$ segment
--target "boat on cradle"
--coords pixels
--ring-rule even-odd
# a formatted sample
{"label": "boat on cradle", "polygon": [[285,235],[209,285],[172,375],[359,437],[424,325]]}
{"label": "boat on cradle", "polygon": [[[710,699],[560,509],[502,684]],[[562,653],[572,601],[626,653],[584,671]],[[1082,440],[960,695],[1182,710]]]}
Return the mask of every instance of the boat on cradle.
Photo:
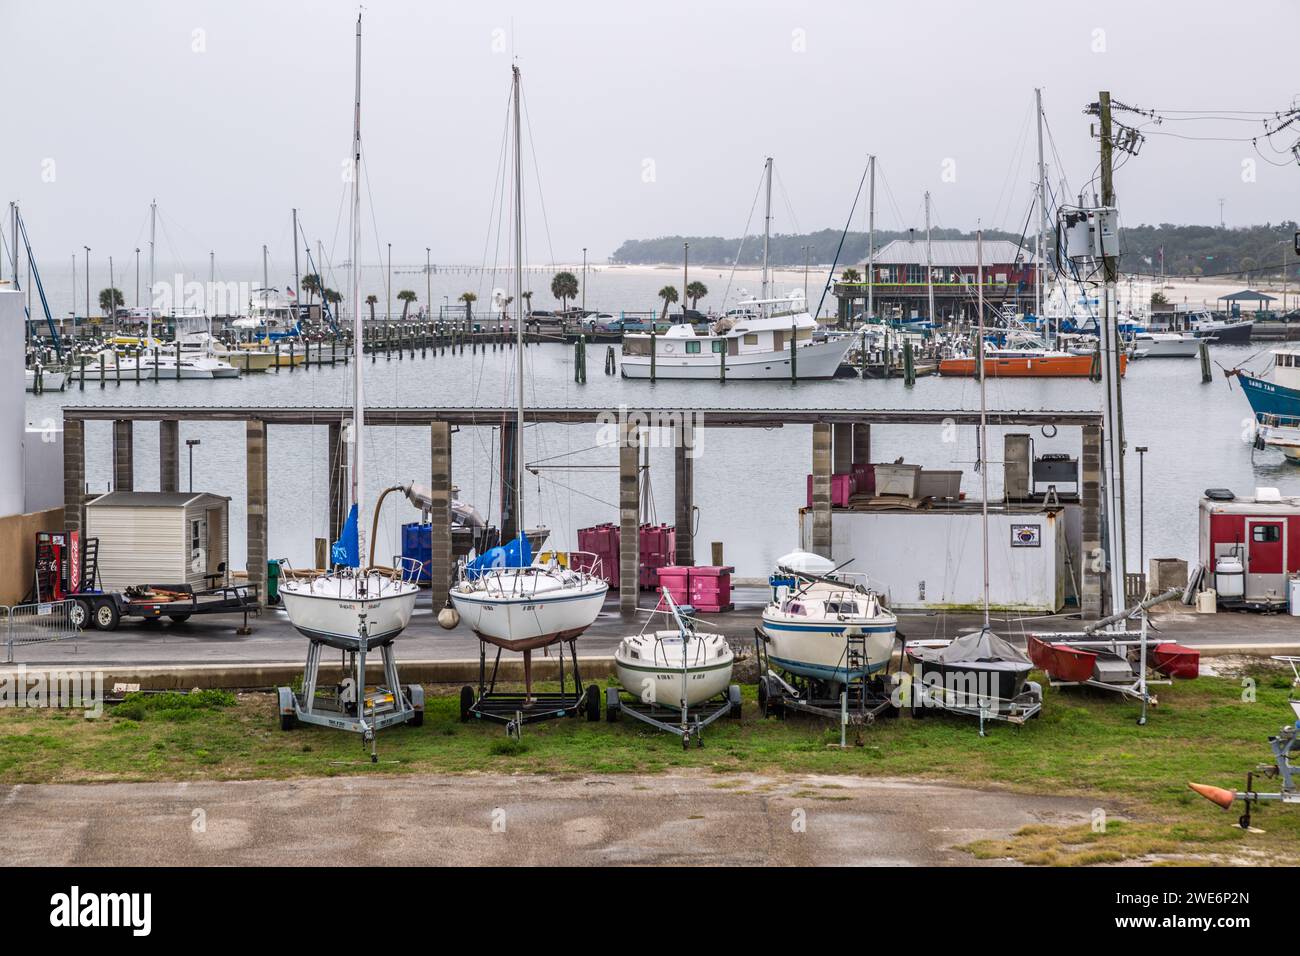
{"label": "boat on cradle", "polygon": [[[774,599],[762,611],[762,627],[771,663],[792,674],[809,679],[841,684],[857,681],[888,666],[897,642],[897,617],[883,606],[880,596],[868,586],[866,576],[837,572],[831,561],[809,552],[797,551],[780,558],[770,580],[775,590]],[[863,654],[850,654],[850,645],[861,641]]]}
{"label": "boat on cradle", "polygon": [[964,712],[1015,717],[1036,715],[1041,705],[1041,695],[1028,679],[1034,665],[1027,655],[985,626],[978,631],[959,637],[943,647],[908,645],[907,655],[913,667],[912,704],[915,714],[927,707],[937,707]]}
{"label": "boat on cradle", "polygon": [[1200,346],[1203,341],[1216,341],[1212,336],[1199,336],[1189,332],[1137,332],[1134,337],[1134,356],[1142,358],[1183,358],[1196,357],[1199,353]]}
{"label": "boat on cradle", "polygon": [[680,629],[666,629],[625,637],[616,648],[614,656],[617,677],[624,688],[643,703],[693,707],[725,693],[731,681],[734,654],[723,634],[694,632],[684,638]]}
{"label": "boat on cradle", "polygon": [[[353,362],[353,390],[351,459],[349,494],[350,510],[333,552],[335,568],[322,574],[291,575],[279,585],[280,599],[293,626],[314,642],[361,652],[376,646],[386,647],[409,623],[417,597],[420,566],[405,559],[395,559],[393,570],[373,567],[374,543],[366,553],[366,530],[359,516],[363,513],[365,484],[365,412],[364,363]],[[354,116],[354,156],[350,237],[351,287],[355,333],[359,339],[361,328],[360,276],[357,263],[361,245],[361,210],[358,184],[361,159],[360,120],[361,21],[358,16],[356,40],[357,95]]]}
{"label": "boat on cradle", "polygon": [[831,379],[855,341],[849,336],[836,336],[814,339],[819,325],[805,309],[801,291],[784,298],[745,300],[713,324],[708,335],[699,335],[689,323],[674,324],[662,335],[627,333],[623,336],[621,369],[624,377],[649,379],[653,360],[655,378],[718,380],[724,376],[729,379],[790,379],[792,360],[796,379]]}
{"label": "boat on cradle", "polygon": [[1277,447],[1290,460],[1300,461],[1300,346],[1284,346],[1272,350],[1273,361],[1270,369],[1262,375],[1255,375],[1243,369],[1232,369],[1227,372],[1237,378],[1251,406],[1256,426],[1256,447]]}
{"label": "boat on cradle", "polygon": [[[42,391],[56,391],[61,390],[65,387],[66,379],[66,374],[65,370],[46,367],[40,367],[40,381]],[[35,392],[37,383],[37,368],[29,366],[25,368],[24,377],[26,392]]]}
{"label": "boat on cradle", "polygon": [[[535,562],[527,536],[521,531],[510,543],[471,560],[458,562],[458,580],[448,596],[455,611],[483,643],[524,654],[525,695],[520,703],[522,709],[546,708],[545,695],[534,697],[531,679],[531,651],[562,642],[573,642],[597,619],[609,589],[595,555],[570,552],[564,556],[552,551],[548,560]],[[520,529],[524,525],[525,409],[523,233],[523,196],[520,176],[514,178],[513,295],[516,360],[514,379],[516,387],[513,514]],[[521,153],[520,102],[520,70],[512,67],[513,145],[517,164]],[[481,672],[479,701],[463,696],[462,717],[491,694]],[[579,707],[576,697],[557,706],[556,712]],[[593,691],[594,713],[599,714],[599,691]],[[363,342],[358,318],[354,342]],[[512,733],[518,725],[511,719],[506,728]],[[365,362],[352,363],[359,369]]]}

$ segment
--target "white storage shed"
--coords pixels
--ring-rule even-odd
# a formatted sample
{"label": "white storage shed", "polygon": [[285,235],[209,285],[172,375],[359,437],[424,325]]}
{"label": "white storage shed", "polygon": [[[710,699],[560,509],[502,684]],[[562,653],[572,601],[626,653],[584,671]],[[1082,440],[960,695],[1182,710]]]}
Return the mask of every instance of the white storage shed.
{"label": "white storage shed", "polygon": [[98,566],[101,585],[105,590],[121,590],[130,586],[188,584],[196,590],[228,583],[229,498],[208,493],[112,491],[89,502],[86,507],[86,536],[98,539]]}

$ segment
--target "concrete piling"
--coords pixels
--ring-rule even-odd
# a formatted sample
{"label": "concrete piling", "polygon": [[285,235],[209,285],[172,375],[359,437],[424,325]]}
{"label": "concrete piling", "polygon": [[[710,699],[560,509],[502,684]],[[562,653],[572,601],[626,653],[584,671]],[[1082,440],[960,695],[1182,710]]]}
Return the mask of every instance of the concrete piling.
{"label": "concrete piling", "polygon": [[620,587],[619,606],[624,615],[634,613],[638,607],[639,587],[639,534],[640,504],[639,495],[640,433],[637,425],[624,422],[619,425],[619,470],[620,566],[619,571]]}
{"label": "concrete piling", "polygon": [[246,482],[247,582],[256,588],[259,604],[266,606],[267,563],[268,559],[267,486],[267,427],[264,421],[251,419],[246,422]]}
{"label": "concrete piling", "polygon": [[159,422],[159,442],[160,490],[164,492],[179,492],[179,420],[171,419],[164,419]]}

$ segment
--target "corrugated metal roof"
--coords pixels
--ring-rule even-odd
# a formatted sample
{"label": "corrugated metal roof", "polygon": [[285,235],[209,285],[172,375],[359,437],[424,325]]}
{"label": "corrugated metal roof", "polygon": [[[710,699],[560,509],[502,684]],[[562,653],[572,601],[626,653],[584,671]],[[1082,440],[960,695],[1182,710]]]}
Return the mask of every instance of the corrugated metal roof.
{"label": "corrugated metal roof", "polygon": [[157,492],[113,491],[100,496],[87,504],[98,507],[176,507],[183,506],[194,500],[206,497],[219,498],[223,497],[200,492]]}
{"label": "corrugated metal roof", "polygon": [[[931,261],[935,267],[975,267],[977,262],[977,242],[973,240],[931,240]],[[926,265],[926,245],[923,235],[914,240],[893,240],[875,253],[875,265]],[[1019,257],[1027,265],[1032,265],[1036,261],[1032,252],[1008,240],[983,240],[983,261],[986,266],[1013,264]]]}

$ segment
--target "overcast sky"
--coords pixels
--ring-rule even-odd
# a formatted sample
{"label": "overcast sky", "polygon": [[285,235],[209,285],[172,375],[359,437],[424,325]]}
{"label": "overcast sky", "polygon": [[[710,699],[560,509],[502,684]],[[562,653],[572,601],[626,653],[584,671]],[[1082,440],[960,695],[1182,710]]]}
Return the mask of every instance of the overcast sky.
{"label": "overcast sky", "polygon": [[[777,158],[776,231],[842,227],[868,153],[879,154],[881,228],[921,226],[921,194],[932,190],[938,225],[1022,228],[1034,180],[1033,87],[1043,86],[1047,118],[1061,162],[1048,176],[1077,190],[1094,173],[1096,148],[1081,108],[1106,87],[1122,102],[1165,109],[1282,110],[1296,104],[1300,5],[1291,0],[1143,3],[863,2],[431,2],[373,0],[365,5],[363,135],[377,231],[399,262],[423,261],[426,245],[438,262],[482,262],[505,118],[512,56],[520,65],[554,258],[574,262],[585,245],[597,261],[626,239],[678,233],[736,235],[744,228],[766,154]],[[38,255],[61,261],[84,245],[127,255],[147,238],[148,202],[156,196],[168,227],[162,258],[255,261],[265,241],[281,261],[289,255],[290,209],[297,205],[310,234],[332,245],[340,214],[341,168],[350,143],[355,3],[0,0],[0,86],[6,125],[0,156],[2,199],[19,199]],[[1220,198],[1228,225],[1300,218],[1300,167],[1270,165],[1248,144],[1152,136],[1117,179],[1124,222],[1218,223]],[[1251,135],[1255,123],[1183,122],[1159,127],[1193,135]],[[530,201],[529,260],[542,263],[552,256],[535,197]],[[1285,149],[1300,138],[1300,123],[1276,140]]]}

